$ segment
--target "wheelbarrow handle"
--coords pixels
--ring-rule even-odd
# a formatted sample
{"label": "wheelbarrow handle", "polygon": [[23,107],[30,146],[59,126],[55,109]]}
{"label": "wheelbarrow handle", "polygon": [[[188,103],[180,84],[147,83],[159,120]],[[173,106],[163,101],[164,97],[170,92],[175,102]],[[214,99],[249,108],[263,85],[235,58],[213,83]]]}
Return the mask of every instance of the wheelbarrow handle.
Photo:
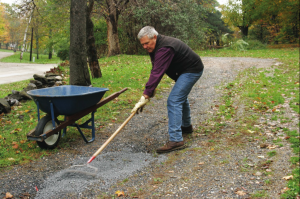
{"label": "wheelbarrow handle", "polygon": [[125,88],[123,89],[116,93],[120,93],[120,94],[126,91],[128,88]]}
{"label": "wheelbarrow handle", "polygon": [[87,163],[89,163],[93,161],[104,149],[116,136],[125,126],[131,119],[136,113],[137,112],[133,112],[123,123],[110,137],[101,147],[97,150],[89,160]]}

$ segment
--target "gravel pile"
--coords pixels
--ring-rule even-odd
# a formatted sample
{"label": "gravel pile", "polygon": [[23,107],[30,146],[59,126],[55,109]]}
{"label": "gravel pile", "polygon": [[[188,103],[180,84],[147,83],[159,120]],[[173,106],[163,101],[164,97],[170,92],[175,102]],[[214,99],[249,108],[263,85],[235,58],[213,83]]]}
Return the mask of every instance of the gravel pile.
{"label": "gravel pile", "polygon": [[[155,98],[146,107],[143,113],[135,116],[132,119],[122,131],[92,163],[98,170],[95,177],[87,177],[83,175],[70,175],[68,171],[70,166],[78,164],[84,164],[107,138],[106,134],[111,134],[118,128],[119,124],[106,127],[104,132],[98,133],[94,142],[87,145],[83,142],[67,150],[60,150],[58,154],[45,157],[33,163],[15,167],[0,174],[0,195],[9,192],[16,197],[28,192],[31,198],[94,198],[114,195],[117,190],[123,190],[128,197],[141,196],[148,198],[169,197],[192,198],[247,198],[251,192],[263,189],[266,175],[251,175],[247,172],[243,172],[244,166],[255,174],[257,169],[251,165],[260,165],[267,160],[257,156],[264,156],[267,151],[259,148],[256,141],[247,143],[244,148],[232,146],[232,149],[228,150],[227,140],[229,135],[225,134],[220,138],[215,150],[211,150],[208,140],[212,138],[208,136],[200,137],[191,142],[188,151],[183,154],[174,152],[166,155],[156,155],[153,151],[168,140],[167,127],[167,113],[166,100],[170,90],[166,90],[159,99]],[[269,67],[276,62],[272,59],[238,58],[221,58],[203,57],[205,68],[203,75],[194,87],[189,96],[191,107],[193,125],[196,129],[199,124],[212,116],[211,106],[217,102],[221,94],[215,87],[232,81],[241,70],[251,67]],[[287,144],[277,152],[284,154],[274,161],[274,170],[279,172],[278,179],[283,175],[289,172],[288,168],[291,152]],[[285,183],[280,180],[279,186],[274,191],[275,196]],[[245,192],[248,194],[242,195],[236,194]],[[171,161],[173,156],[179,157]],[[39,189],[37,193],[35,186]]]}
{"label": "gravel pile", "polygon": [[[153,158],[151,154],[139,153],[132,153],[130,149],[128,150],[124,150],[121,152],[109,152],[98,156],[90,165],[98,169],[97,171],[86,166],[82,167],[75,167],[71,169],[65,169],[46,179],[39,189],[41,190],[37,192],[36,198],[46,199],[47,198],[59,198],[65,195],[77,193],[77,196],[81,196],[81,192],[91,188],[96,184],[104,189],[108,188],[119,180],[124,179],[128,177],[135,172],[139,171],[142,168],[149,165],[152,161],[161,162],[166,158],[163,155],[158,158]],[[74,165],[84,165],[89,158],[87,157],[83,157],[74,161]],[[91,175],[88,173],[95,173],[95,175]]]}

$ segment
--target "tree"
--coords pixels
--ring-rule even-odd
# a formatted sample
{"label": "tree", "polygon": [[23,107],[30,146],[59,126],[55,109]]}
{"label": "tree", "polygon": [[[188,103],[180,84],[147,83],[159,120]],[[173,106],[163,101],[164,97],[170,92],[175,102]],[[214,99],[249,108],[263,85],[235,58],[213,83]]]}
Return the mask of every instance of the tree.
{"label": "tree", "polygon": [[120,48],[118,32],[118,23],[119,17],[121,13],[126,7],[126,6],[129,2],[129,0],[97,0],[97,1],[99,5],[100,12],[106,20],[107,26],[107,31],[108,51],[108,56],[112,56],[117,55],[121,53]]}
{"label": "tree", "polygon": [[249,28],[254,21],[255,5],[255,0],[229,0],[228,5],[226,5],[220,6],[222,10],[222,15],[223,13],[225,23],[229,24],[227,25],[232,25],[239,28],[241,30],[243,37],[247,37]]}
{"label": "tree", "polygon": [[25,49],[27,33],[29,25],[30,25],[32,17],[32,13],[33,13],[35,7],[32,1],[24,1],[22,5],[19,6],[20,11],[21,10],[20,14],[22,14],[25,18],[29,17],[25,31],[23,42],[22,50],[21,51],[20,56],[20,60],[24,59],[23,58],[23,53]]}
{"label": "tree", "polygon": [[70,70],[70,85],[78,85],[87,86],[91,85],[91,82],[87,65],[86,42],[86,13],[87,7],[86,0],[71,0],[70,13]]}
{"label": "tree", "polygon": [[8,4],[4,4],[0,3],[0,50],[1,48],[1,43],[4,42],[8,42],[10,40],[9,31],[9,16],[6,10],[9,6]]}
{"label": "tree", "polygon": [[266,36],[268,41],[276,43],[281,42],[295,42],[299,35],[299,1],[293,0],[286,1],[276,0],[265,0],[263,1],[256,1],[256,7],[255,16],[257,20],[257,24],[264,26],[268,30],[268,34]]}
{"label": "tree", "polygon": [[204,22],[206,12],[205,8],[194,0],[162,0],[158,1],[150,0],[136,0],[136,2],[131,4],[123,13],[120,20],[121,20],[120,26],[122,30],[121,37],[123,44],[123,48],[126,53],[135,54],[133,53],[145,52],[136,38],[139,31],[142,27],[148,25],[152,26],[161,34],[171,36],[180,39],[186,43],[192,48],[199,49],[205,41],[205,37],[204,33],[206,28]]}
{"label": "tree", "polygon": [[87,52],[89,65],[91,73],[93,78],[98,78],[102,77],[102,74],[100,69],[98,60],[97,51],[95,44],[94,30],[94,26],[91,16],[94,4],[94,0],[89,0],[89,4],[87,7],[86,27],[86,34]]}
{"label": "tree", "polygon": [[209,37],[210,45],[212,45],[212,43],[215,39],[218,47],[219,45],[220,47],[220,41],[222,37],[223,34],[229,33],[233,33],[225,24],[225,22],[221,19],[221,15],[222,15],[219,11],[215,11],[213,12],[209,12],[207,15],[206,19],[205,19],[207,27],[206,35]]}

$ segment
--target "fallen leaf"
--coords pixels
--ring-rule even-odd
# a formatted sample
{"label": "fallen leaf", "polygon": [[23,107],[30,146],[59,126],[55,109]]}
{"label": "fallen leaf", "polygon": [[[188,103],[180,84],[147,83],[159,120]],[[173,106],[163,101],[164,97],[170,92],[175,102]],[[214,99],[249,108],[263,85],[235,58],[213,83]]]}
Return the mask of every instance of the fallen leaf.
{"label": "fallen leaf", "polygon": [[20,143],[23,144],[27,141],[25,140],[21,140]]}
{"label": "fallen leaf", "polygon": [[257,156],[260,158],[264,158],[264,156]]}
{"label": "fallen leaf", "polygon": [[118,191],[120,190],[116,191],[115,193],[118,197],[123,196],[125,195],[123,191]]}
{"label": "fallen leaf", "polygon": [[8,158],[8,160],[12,161],[16,160],[13,158]]}
{"label": "fallen leaf", "polygon": [[283,179],[288,180],[293,179],[293,175],[289,175],[291,176],[286,176],[281,179]]}
{"label": "fallen leaf", "polygon": [[22,193],[23,196],[30,196],[30,194],[28,193]]}
{"label": "fallen leaf", "polygon": [[2,139],[2,135],[0,135],[0,139]]}
{"label": "fallen leaf", "polygon": [[198,165],[203,165],[205,163],[203,162],[199,162]]}
{"label": "fallen leaf", "polygon": [[286,187],[282,189],[281,192],[282,193],[287,192],[285,191],[291,190],[287,187]]}
{"label": "fallen leaf", "polygon": [[253,133],[256,131],[247,130],[249,131],[247,132]]}
{"label": "fallen leaf", "polygon": [[6,199],[13,198],[13,195],[8,192],[7,192],[5,197]]}
{"label": "fallen leaf", "polygon": [[17,149],[18,149],[19,145],[18,144],[14,144],[12,147],[12,148]]}
{"label": "fallen leaf", "polygon": [[260,144],[260,148],[267,148],[269,146],[266,144]]}
{"label": "fallen leaf", "polygon": [[235,193],[241,196],[243,196],[247,194],[246,192],[239,190],[241,191],[236,191]]}
{"label": "fallen leaf", "polygon": [[9,133],[11,134],[13,133],[17,133],[23,130],[21,128],[17,128],[13,130]]}
{"label": "fallen leaf", "polygon": [[277,145],[270,145],[266,148],[271,149],[273,149],[277,148]]}

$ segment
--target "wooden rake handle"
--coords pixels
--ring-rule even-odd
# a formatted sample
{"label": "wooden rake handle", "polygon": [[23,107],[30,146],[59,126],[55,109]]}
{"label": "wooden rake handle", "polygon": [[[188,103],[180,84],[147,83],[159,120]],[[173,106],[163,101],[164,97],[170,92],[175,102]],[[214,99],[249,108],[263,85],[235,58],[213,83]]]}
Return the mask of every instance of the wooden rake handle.
{"label": "wooden rake handle", "polygon": [[104,149],[116,136],[126,125],[136,113],[137,112],[133,112],[123,123],[110,137],[100,148],[96,151],[87,163],[89,163],[93,161]]}

